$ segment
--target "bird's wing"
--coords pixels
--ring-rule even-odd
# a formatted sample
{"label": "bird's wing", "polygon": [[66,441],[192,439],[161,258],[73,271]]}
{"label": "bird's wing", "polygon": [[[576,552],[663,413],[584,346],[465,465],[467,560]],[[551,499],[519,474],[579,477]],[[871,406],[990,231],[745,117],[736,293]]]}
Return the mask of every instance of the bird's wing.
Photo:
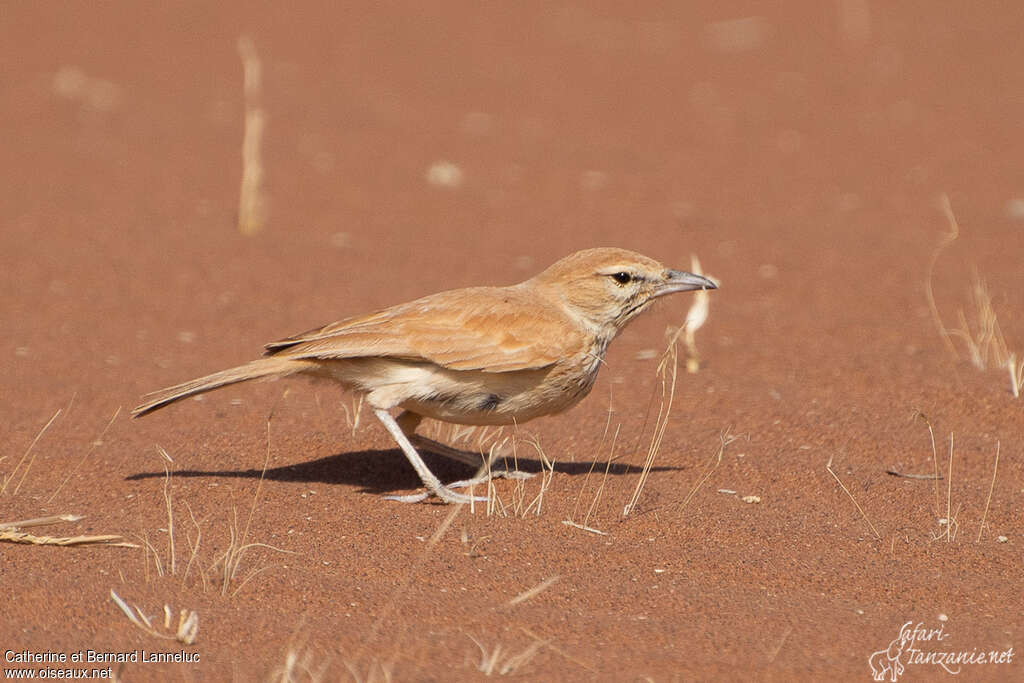
{"label": "bird's wing", "polygon": [[337,359],[365,357],[381,357],[428,361],[449,369],[500,372],[544,368],[586,346],[584,332],[560,309],[516,287],[482,287],[444,292],[359,317],[345,319],[311,331],[267,345],[267,354],[296,358]]}

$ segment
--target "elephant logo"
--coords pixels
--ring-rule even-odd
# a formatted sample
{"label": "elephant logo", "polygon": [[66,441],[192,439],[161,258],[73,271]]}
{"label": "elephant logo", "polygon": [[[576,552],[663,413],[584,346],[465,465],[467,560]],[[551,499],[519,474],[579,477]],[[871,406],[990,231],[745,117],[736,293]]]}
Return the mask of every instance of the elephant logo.
{"label": "elephant logo", "polygon": [[873,653],[869,656],[869,665],[872,671],[873,680],[878,681],[888,680],[892,683],[896,682],[905,670],[904,664],[899,660],[903,653],[903,648],[906,641],[901,635],[892,641],[887,648]]}

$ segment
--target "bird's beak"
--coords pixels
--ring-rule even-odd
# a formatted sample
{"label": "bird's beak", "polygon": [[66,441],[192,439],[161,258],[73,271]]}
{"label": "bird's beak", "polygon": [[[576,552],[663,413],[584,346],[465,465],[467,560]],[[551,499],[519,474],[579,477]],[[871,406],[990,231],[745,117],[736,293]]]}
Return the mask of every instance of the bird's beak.
{"label": "bird's beak", "polygon": [[703,276],[687,272],[674,270],[669,270],[665,281],[657,286],[653,296],[657,297],[678,292],[688,291],[701,289],[706,290],[713,289],[717,289],[717,285],[711,280]]}

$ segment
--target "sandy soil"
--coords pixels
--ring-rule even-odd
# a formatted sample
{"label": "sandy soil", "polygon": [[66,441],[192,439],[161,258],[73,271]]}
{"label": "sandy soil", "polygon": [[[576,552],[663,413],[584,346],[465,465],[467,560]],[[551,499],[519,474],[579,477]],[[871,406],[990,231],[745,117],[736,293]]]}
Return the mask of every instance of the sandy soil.
{"label": "sandy soil", "polygon": [[[1024,46],[1021,8],[846,1],[769,6],[753,3],[446,4],[442,12],[405,3],[263,3],[13,3],[4,8],[0,221],[0,416],[0,521],[76,512],[83,521],[31,530],[55,536],[111,533],[150,549],[1,545],[3,670],[18,653],[181,653],[192,662],[113,665],[120,680],[263,680],[290,670],[328,680],[453,680],[503,674],[523,680],[870,679],[869,656],[896,641],[905,680],[946,680],[940,666],[911,662],[911,652],[1014,652],[1011,663],[963,665],[965,680],[1024,679],[1021,572],[1024,418],[1004,368],[975,369],[958,337],[954,357],[937,331],[924,287],[932,255],[950,227],[936,200],[947,193],[963,230],[934,263],[934,297],[946,326],[979,320],[969,298],[975,275],[984,279],[1009,350],[1024,356]],[[265,342],[340,318],[450,287],[519,281],[572,250],[599,245],[625,246],[684,268],[694,253],[722,284],[698,341],[704,364],[697,375],[681,372],[662,446],[633,514],[621,516],[638,483],[659,403],[658,356],[690,303],[681,295],[638,320],[612,347],[593,395],[570,413],[521,426],[516,434],[520,468],[541,472],[533,437],[556,467],[537,507],[544,478],[495,484],[500,510],[390,504],[378,494],[416,490],[417,478],[381,427],[365,411],[353,429],[350,398],[328,386],[289,382],[238,386],[134,422],[125,414],[142,393],[250,359]],[[250,237],[237,230],[244,108],[238,36],[250,34],[263,67],[265,227]],[[199,614],[198,636],[190,646],[134,626],[110,599],[112,590],[164,628],[163,605]],[[943,478],[940,482],[887,475],[935,471],[929,432],[918,410],[931,420]],[[943,635],[898,647],[899,630],[908,621]],[[465,477],[466,468],[434,458],[428,461],[445,480]],[[237,572],[224,578],[233,527]],[[955,538],[944,536],[947,504],[955,519]],[[736,437],[712,466],[725,430]]]}

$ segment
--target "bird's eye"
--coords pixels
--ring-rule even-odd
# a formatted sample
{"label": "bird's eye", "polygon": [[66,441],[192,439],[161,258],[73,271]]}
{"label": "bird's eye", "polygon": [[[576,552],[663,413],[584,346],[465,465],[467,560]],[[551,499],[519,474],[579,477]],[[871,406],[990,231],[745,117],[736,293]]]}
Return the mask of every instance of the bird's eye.
{"label": "bird's eye", "polygon": [[621,285],[624,285],[630,282],[632,278],[630,274],[626,272],[618,272],[611,275],[614,280]]}

